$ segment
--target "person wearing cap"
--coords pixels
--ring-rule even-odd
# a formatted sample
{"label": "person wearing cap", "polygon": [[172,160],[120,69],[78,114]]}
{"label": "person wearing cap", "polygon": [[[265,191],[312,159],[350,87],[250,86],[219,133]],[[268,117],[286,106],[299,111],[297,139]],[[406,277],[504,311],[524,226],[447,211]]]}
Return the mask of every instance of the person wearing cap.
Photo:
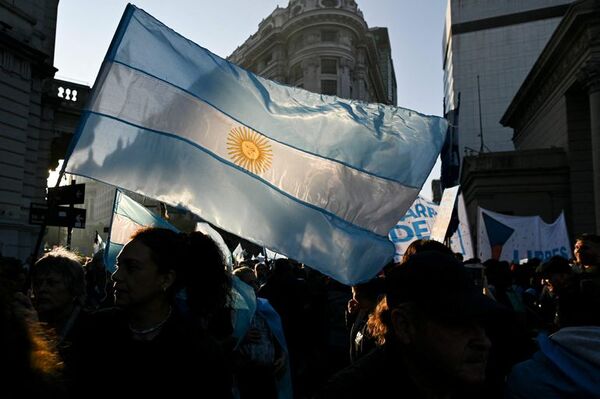
{"label": "person wearing cap", "polygon": [[491,344],[482,325],[483,320],[498,309],[498,305],[476,288],[463,265],[451,255],[434,252],[421,252],[413,255],[404,263],[395,267],[386,275],[385,296],[378,305],[374,315],[369,321],[372,333],[376,337],[379,346],[354,364],[335,375],[316,397],[319,398],[355,398],[378,397],[435,398],[462,397],[464,393],[484,383],[487,359]]}
{"label": "person wearing cap", "polygon": [[562,285],[564,281],[572,272],[572,270],[568,260],[560,256],[554,256],[540,266],[539,267],[539,272],[542,279],[542,284],[547,287],[547,289],[550,293],[554,293]]}

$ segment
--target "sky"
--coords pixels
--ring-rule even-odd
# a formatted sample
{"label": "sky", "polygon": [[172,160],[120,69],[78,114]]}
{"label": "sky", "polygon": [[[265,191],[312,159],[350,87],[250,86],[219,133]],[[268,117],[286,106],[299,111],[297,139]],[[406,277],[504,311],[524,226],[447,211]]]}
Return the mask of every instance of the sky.
{"label": "sky", "polygon": [[[442,115],[443,88],[442,45],[446,0],[356,0],[369,27],[388,27],[398,90],[398,106],[415,110],[425,114]],[[198,0],[132,0],[134,4],[179,33],[223,58],[227,57],[252,34],[257,31],[259,23],[277,7],[286,7],[288,0],[222,0],[218,1]],[[92,86],[106,52],[127,2],[122,0],[59,0],[54,66],[58,69],[55,77]],[[440,165],[439,160],[422,189],[422,195],[431,199],[430,179],[439,177]]]}

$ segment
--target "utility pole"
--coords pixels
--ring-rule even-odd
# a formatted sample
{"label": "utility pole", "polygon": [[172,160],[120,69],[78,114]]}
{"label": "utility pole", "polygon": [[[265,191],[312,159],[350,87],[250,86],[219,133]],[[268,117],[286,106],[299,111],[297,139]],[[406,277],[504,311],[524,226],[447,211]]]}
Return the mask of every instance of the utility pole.
{"label": "utility pole", "polygon": [[479,149],[480,154],[484,152],[484,140],[482,124],[481,100],[480,89],[480,79],[478,74],[477,77],[477,82],[478,96],[479,116],[480,137],[480,151]]}

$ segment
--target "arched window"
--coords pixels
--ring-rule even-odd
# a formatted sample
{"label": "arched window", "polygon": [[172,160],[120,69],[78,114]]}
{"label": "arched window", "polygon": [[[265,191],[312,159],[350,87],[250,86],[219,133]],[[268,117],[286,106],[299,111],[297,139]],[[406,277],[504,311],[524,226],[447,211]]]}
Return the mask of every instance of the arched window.
{"label": "arched window", "polygon": [[292,82],[295,82],[301,79],[303,79],[303,69],[301,63],[296,63],[298,64],[293,65],[291,69],[290,77]]}
{"label": "arched window", "polygon": [[324,42],[337,42],[338,34],[338,32],[334,30],[322,30],[321,33],[321,41]]}
{"label": "arched window", "polygon": [[337,74],[338,72],[337,60],[335,59],[321,59],[321,74]]}

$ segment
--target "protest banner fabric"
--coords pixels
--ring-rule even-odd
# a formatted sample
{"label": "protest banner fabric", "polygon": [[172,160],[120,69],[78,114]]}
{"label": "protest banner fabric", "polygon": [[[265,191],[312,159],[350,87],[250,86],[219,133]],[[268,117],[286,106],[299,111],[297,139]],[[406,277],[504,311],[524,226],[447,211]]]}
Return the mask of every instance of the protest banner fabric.
{"label": "protest banner fabric", "polygon": [[491,258],[501,260],[518,262],[523,259],[538,258],[543,261],[557,255],[569,259],[571,255],[570,244],[563,212],[553,223],[547,224],[538,216],[521,217],[504,215],[478,207],[478,257],[483,261]]}
{"label": "protest banner fabric", "polygon": [[444,190],[442,197],[431,233],[431,239],[440,242],[444,242],[448,228],[456,202],[458,194],[459,186],[453,186],[455,187],[448,188]]}
{"label": "protest banner fabric", "polygon": [[[439,208],[438,205],[419,196],[404,216],[389,233],[390,240],[395,244],[395,252],[394,261],[399,262],[407,248],[412,242],[418,239],[430,239],[431,232],[437,216]],[[462,254],[465,259],[473,258],[473,250],[469,226],[466,214],[463,197],[459,195],[457,204],[459,213],[459,227],[450,240],[450,247],[454,252]]]}

